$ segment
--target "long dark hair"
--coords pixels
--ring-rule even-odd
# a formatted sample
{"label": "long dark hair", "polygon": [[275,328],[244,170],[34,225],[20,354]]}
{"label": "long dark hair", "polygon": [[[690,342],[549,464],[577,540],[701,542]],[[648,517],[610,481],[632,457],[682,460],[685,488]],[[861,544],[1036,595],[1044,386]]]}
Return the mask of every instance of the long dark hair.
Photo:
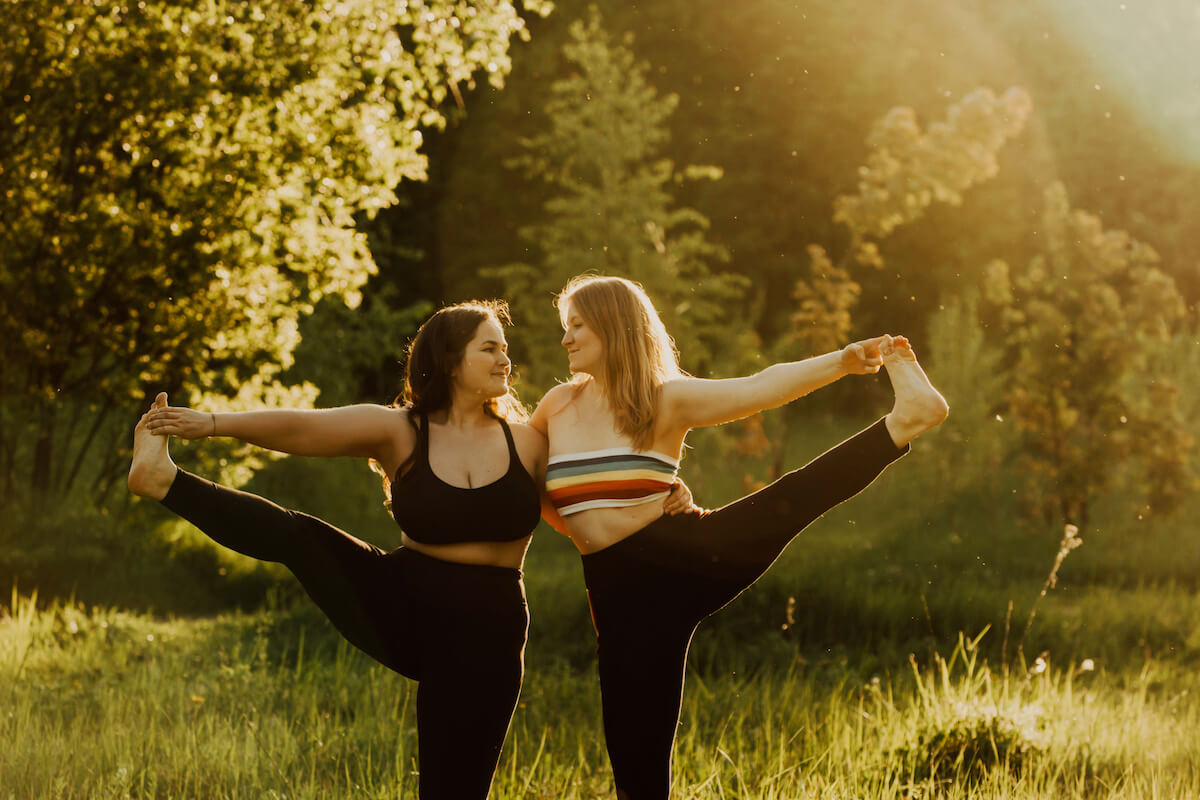
{"label": "long dark hair", "polygon": [[[480,324],[490,319],[503,326],[512,325],[507,304],[504,300],[474,300],[441,308],[422,324],[408,346],[405,361],[405,383],[401,394],[393,401],[392,406],[406,408],[410,424],[417,428],[417,418],[450,408],[453,392],[453,373],[462,361],[466,347],[474,337]],[[528,412],[510,387],[507,393],[499,397],[487,399],[484,403],[485,414],[511,422],[525,422],[528,418]],[[390,496],[391,477],[373,461],[373,467],[383,476],[385,495]],[[415,449],[398,471],[403,472],[416,455]]]}

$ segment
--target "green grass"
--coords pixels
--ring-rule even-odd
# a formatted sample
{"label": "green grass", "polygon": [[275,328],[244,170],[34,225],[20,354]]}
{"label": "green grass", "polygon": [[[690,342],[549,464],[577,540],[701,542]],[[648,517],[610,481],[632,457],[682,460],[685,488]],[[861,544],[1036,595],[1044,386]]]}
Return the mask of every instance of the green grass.
{"label": "green grass", "polygon": [[[1024,631],[1063,534],[1061,526],[1020,522],[1018,481],[1003,472],[966,491],[940,491],[932,444],[919,448],[860,497],[829,514],[798,538],[761,582],[701,627],[694,642],[675,760],[675,793],[679,798],[1200,798],[1200,518],[1200,499],[1193,499],[1175,521],[1123,519],[1102,504],[1058,574],[1058,584],[1039,604],[1027,635]],[[261,610],[187,619],[15,595],[0,621],[0,797],[415,798],[414,686],[346,646],[295,589],[284,583]],[[493,798],[592,798],[613,796],[601,734],[593,639],[577,556],[564,538],[541,530],[525,566],[532,620],[526,683],[493,792]],[[714,505],[740,491],[740,476],[705,467],[702,453],[694,455],[700,503]],[[792,443],[797,463],[835,442],[844,431],[815,426]],[[246,563],[216,558],[207,569],[226,569],[232,587]]]}
{"label": "green grass", "polygon": [[[5,776],[0,797],[346,797],[415,797],[414,684],[375,665],[300,611],[273,610],[185,622],[53,604],[36,610],[33,598],[16,598],[0,628],[0,775]],[[785,669],[690,673],[676,754],[676,792],[682,798],[880,797],[1200,797],[1200,704],[1197,675],[1172,660],[1132,658],[1121,671],[1054,662],[1041,672],[990,670],[973,641],[960,640],[945,658],[890,665],[866,679],[853,664],[793,658]],[[599,699],[594,673],[561,660],[534,658],[492,796],[499,798],[588,798],[609,796],[607,766],[599,735]]]}

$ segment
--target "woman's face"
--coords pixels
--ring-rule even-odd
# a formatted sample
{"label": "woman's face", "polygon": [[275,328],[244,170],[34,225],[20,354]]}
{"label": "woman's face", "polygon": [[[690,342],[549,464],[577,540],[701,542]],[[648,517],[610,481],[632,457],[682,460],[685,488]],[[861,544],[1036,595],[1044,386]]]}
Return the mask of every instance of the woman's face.
{"label": "woman's face", "polygon": [[511,371],[511,362],[507,355],[508,345],[501,326],[495,319],[489,317],[479,324],[472,339],[464,349],[461,361],[452,376],[456,393],[464,393],[485,399],[503,396],[508,390],[508,378]]}
{"label": "woman's face", "polygon": [[568,304],[565,316],[565,330],[561,343],[567,350],[569,365],[572,372],[596,375],[602,367],[604,358],[604,348],[599,335],[586,324],[581,316],[576,313],[572,304]]}

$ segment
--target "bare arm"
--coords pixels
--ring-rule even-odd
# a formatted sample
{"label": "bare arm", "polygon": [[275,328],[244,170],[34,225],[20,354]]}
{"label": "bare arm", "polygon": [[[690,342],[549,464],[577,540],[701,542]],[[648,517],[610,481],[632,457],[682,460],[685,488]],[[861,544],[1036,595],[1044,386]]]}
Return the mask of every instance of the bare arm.
{"label": "bare arm", "polygon": [[[549,418],[567,403],[573,390],[570,384],[561,384],[549,390],[539,402],[528,423],[531,428],[541,434],[546,440],[548,454],[548,440]],[[535,477],[540,493],[542,517],[554,530],[564,535],[569,535],[565,521],[551,501],[545,486],[545,468]]]}
{"label": "bare arm", "polygon": [[541,502],[542,519],[560,534],[569,535],[565,521],[554,506],[543,486],[540,496]]}
{"label": "bare arm", "polygon": [[402,410],[379,405],[356,405],[327,409],[289,409],[212,413],[181,407],[168,407],[150,412],[148,426],[153,433],[191,439],[213,436],[229,436],[264,448],[302,456],[353,456],[375,458],[386,466],[395,460],[397,446],[410,441],[414,435]]}
{"label": "bare arm", "polygon": [[570,400],[575,390],[575,386],[569,383],[556,385],[549,390],[538,403],[528,423],[531,427],[541,433],[543,437],[548,437],[549,418],[560,411]]}
{"label": "bare arm", "polygon": [[[539,492],[542,519],[560,534],[568,535],[566,524],[549,497],[546,487],[546,474],[548,459],[548,441],[546,437],[546,427],[547,427],[544,397],[527,425],[536,447],[535,469],[530,472]],[[513,426],[514,431],[518,431],[518,426]]]}
{"label": "bare arm", "polygon": [[800,361],[775,364],[749,377],[718,380],[683,378],[670,381],[663,386],[661,427],[687,429],[724,423],[790,402],[850,374],[869,374],[877,372],[882,362],[878,347],[883,337],[853,343],[842,350]]}

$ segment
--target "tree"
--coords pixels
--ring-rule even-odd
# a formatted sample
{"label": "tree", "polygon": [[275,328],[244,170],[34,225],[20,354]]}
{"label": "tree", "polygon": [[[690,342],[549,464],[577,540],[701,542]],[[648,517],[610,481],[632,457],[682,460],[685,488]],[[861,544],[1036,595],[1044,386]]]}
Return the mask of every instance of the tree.
{"label": "tree", "polygon": [[927,333],[928,347],[922,351],[922,358],[944,396],[951,398],[952,412],[949,418],[928,435],[941,440],[929,450],[929,464],[922,472],[929,480],[921,495],[945,499],[963,491],[994,485],[1001,468],[1011,454],[1017,451],[1012,426],[999,412],[1004,410],[1005,393],[1010,379],[1006,372],[1004,341],[989,329],[981,313],[983,305],[980,288],[973,288],[961,296],[951,297],[930,316]]}
{"label": "tree", "polygon": [[[852,339],[853,313],[864,287],[851,268],[868,267],[881,272],[885,262],[878,243],[901,227],[919,221],[933,204],[961,205],[964,191],[998,174],[998,151],[1022,130],[1033,106],[1027,92],[1014,86],[999,97],[986,88],[975,89],[950,108],[945,122],[936,122],[923,133],[911,108],[894,107],[873,125],[867,139],[869,153],[865,165],[859,167],[856,192],[835,197],[833,220],[846,226],[849,241],[836,263],[822,245],[809,244],[809,273],[795,282],[793,294],[799,308],[791,314],[789,334],[780,338],[775,350],[776,358],[793,358],[796,351],[817,355],[843,346]],[[772,430],[758,439],[771,453],[769,478],[781,476],[788,424],[786,413],[770,424]]]}
{"label": "tree", "polygon": [[[525,36],[524,22],[510,2],[474,5],[448,0],[237,3],[5,1],[0,21],[0,220],[0,335],[4,347],[0,379],[0,492],[6,503],[27,492],[44,501],[67,493],[99,502],[120,470],[131,413],[145,403],[145,388],[186,389],[193,402],[220,397],[226,405],[313,402],[316,389],[279,383],[298,340],[298,320],[326,295],[354,306],[374,264],[357,222],[393,202],[396,183],[425,177],[421,128],[444,124],[440,106],[480,69],[498,86],[509,69],[507,50],[511,35]],[[525,10],[544,14],[547,4],[526,0]]]}
{"label": "tree", "polygon": [[635,60],[629,35],[618,43],[605,31],[599,11],[593,5],[586,20],[572,22],[562,53],[572,74],[553,83],[544,109],[545,131],[523,142],[525,153],[509,162],[532,179],[546,182],[555,193],[544,207],[545,219],[521,229],[521,236],[543,256],[538,264],[516,263],[493,269],[490,274],[503,280],[519,323],[512,335],[525,381],[543,392],[561,372],[560,326],[552,305],[553,296],[571,277],[588,270],[624,276],[642,283],[656,303],[670,331],[685,345],[685,367],[703,373],[739,339],[731,330],[728,300],[740,294],[741,279],[711,272],[710,264],[725,261],[726,251],[706,239],[707,218],[692,209],[676,206],[670,189],[688,180],[720,178],[717,168],[691,166],[680,169],[660,154],[669,137],[666,125],[679,100],[673,95],[660,95],[647,78],[648,66]]}
{"label": "tree", "polygon": [[845,343],[851,331],[851,311],[861,293],[861,286],[850,274],[851,263],[880,269],[885,265],[877,243],[892,234],[898,227],[918,221],[934,203],[961,205],[965,190],[998,174],[997,153],[1007,141],[1021,132],[1033,106],[1028,93],[1014,86],[999,97],[986,88],[976,89],[950,108],[945,122],[936,122],[923,133],[911,108],[895,107],[875,123],[866,141],[870,149],[866,164],[858,168],[857,192],[838,196],[834,202],[834,220],[846,226],[850,241],[835,265],[820,245],[810,245],[810,278],[798,280],[794,293],[801,307],[792,317],[793,338],[807,344],[811,352],[824,352]]}
{"label": "tree", "polygon": [[1028,477],[1026,495],[1032,507],[1045,516],[1084,527],[1089,519],[1089,508],[1130,462],[1141,465],[1145,479],[1130,488],[1131,512],[1166,512],[1174,508],[1193,485],[1187,458],[1194,444],[1178,404],[1178,391],[1169,374],[1150,369],[1173,355],[1168,351],[1185,316],[1185,304],[1173,281],[1160,267],[1156,251],[1121,230],[1105,230],[1097,216],[1070,208],[1064,187],[1057,183],[1046,190],[1042,225],[1038,233],[1042,251],[1016,272],[1003,261],[993,261],[986,273],[986,297],[1000,313],[1008,339],[1007,409],[1021,436],[1021,453]]}

